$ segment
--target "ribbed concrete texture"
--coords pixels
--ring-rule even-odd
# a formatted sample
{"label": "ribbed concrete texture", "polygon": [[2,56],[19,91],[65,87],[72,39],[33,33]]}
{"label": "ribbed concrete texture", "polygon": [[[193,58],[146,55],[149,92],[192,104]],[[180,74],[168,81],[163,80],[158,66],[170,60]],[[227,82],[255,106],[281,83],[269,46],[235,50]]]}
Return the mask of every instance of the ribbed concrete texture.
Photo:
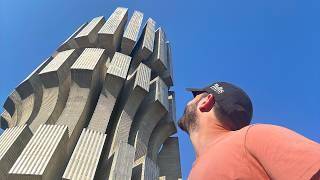
{"label": "ribbed concrete texture", "polygon": [[127,8],[119,7],[108,17],[101,16],[88,20],[75,29],[67,39],[61,41],[61,45],[41,64],[9,94],[3,105],[4,110],[0,115],[0,127],[6,130],[0,137],[0,180],[55,180],[59,179],[70,180],[102,180],[106,179],[115,180],[123,180],[136,179],[143,180],[166,179],[181,179],[181,174],[178,139],[175,135],[177,131],[175,113],[175,93],[170,89],[173,85],[173,72],[171,47],[163,28],[157,26],[155,20],[149,18],[145,18],[142,12],[138,11],[129,12]]}

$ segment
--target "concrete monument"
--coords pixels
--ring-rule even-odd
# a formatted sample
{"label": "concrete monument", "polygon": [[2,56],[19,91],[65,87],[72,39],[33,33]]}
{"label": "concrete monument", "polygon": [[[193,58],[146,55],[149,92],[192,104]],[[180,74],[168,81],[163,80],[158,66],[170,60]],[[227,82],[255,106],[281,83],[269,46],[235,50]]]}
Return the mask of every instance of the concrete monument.
{"label": "concrete monument", "polygon": [[174,135],[177,131],[175,115],[175,93],[169,90],[173,83],[171,48],[162,27],[156,27],[156,23],[152,18],[147,19],[143,27],[143,13],[135,10],[129,20],[128,15],[128,8],[118,7],[107,20],[103,15],[81,25],[60,47],[13,90],[4,103],[4,111],[0,117],[0,127],[6,130],[0,137],[0,179],[21,180],[55,180],[59,179],[70,180],[104,179],[121,180],[131,179],[148,180],[159,179],[174,180],[181,179],[181,174],[178,138]]}

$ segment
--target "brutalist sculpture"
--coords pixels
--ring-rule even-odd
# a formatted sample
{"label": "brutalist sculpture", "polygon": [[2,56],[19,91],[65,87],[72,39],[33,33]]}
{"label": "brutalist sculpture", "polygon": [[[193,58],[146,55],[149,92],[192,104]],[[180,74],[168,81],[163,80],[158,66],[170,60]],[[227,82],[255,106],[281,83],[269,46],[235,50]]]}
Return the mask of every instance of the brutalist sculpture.
{"label": "brutalist sculpture", "polygon": [[139,35],[144,15],[136,10],[128,22],[128,10],[124,8],[117,8],[107,20],[102,15],[82,25],[64,43],[28,77],[18,85],[8,97],[4,104],[4,111],[1,115],[1,127],[6,129],[0,137],[0,179],[20,180],[27,179],[112,179],[116,180],[135,179],[181,179],[178,138],[171,136],[176,133],[175,114],[175,93],[168,89],[173,85],[170,43],[166,39],[165,34],[162,28],[156,29],[156,22],[149,17]]}

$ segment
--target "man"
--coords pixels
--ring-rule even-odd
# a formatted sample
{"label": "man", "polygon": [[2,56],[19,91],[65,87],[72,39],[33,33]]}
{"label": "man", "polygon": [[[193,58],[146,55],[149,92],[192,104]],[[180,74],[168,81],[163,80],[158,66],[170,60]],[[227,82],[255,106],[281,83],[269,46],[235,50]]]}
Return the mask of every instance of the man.
{"label": "man", "polygon": [[289,180],[320,179],[320,145],[288,129],[279,126],[263,124],[249,125],[252,117],[252,104],[250,99],[246,93],[238,87],[229,83],[223,82],[219,82],[202,89],[191,88],[187,89],[193,93],[194,99],[189,102],[182,117],[179,121],[180,128],[188,133],[194,147],[196,155],[196,160],[189,175],[189,180],[216,179],[250,179],[257,180],[264,179]]}

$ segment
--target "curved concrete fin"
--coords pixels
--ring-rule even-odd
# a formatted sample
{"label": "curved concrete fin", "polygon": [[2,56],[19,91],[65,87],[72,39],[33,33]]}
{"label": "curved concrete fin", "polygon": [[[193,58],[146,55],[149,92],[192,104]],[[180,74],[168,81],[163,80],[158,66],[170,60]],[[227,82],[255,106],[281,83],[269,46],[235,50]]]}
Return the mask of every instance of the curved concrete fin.
{"label": "curved concrete fin", "polygon": [[[158,153],[173,152],[167,157],[179,158],[177,148],[168,151],[169,147],[165,142],[170,136],[176,133],[174,92],[168,91],[173,84],[171,48],[163,30],[156,27],[156,22],[150,18],[142,25],[143,13],[135,10],[129,20],[127,8],[119,7],[107,18],[101,16],[84,23],[59,46],[54,53],[13,90],[4,103],[4,110],[0,117],[0,127],[6,128],[5,135],[0,136],[0,179],[20,180],[63,179],[159,179],[159,169],[156,162],[160,159]],[[164,170],[160,179],[171,179],[179,176],[172,175]],[[17,128],[26,127],[20,132]]]}
{"label": "curved concrete fin", "polygon": [[116,150],[116,151],[113,158],[112,164],[110,169],[110,173],[108,179],[111,180],[120,180],[118,179],[125,180],[130,180],[132,175],[132,170],[134,162],[134,155],[135,151],[134,147],[126,143],[120,143],[120,144]]}
{"label": "curved concrete fin", "polygon": [[135,156],[135,160],[147,154],[147,150],[149,139],[153,131],[160,119],[164,117],[168,112],[168,89],[164,82],[158,77],[150,82],[151,86],[150,91],[148,95],[144,100],[141,105],[134,119],[134,123],[133,124],[130,131],[129,143],[135,146],[136,151]]}
{"label": "curved concrete fin", "polygon": [[79,47],[75,40],[74,39],[84,28],[89,23],[87,22],[83,24],[72,34],[61,44],[57,50],[59,52],[71,49],[74,49],[79,48]]}
{"label": "curved concrete fin", "polygon": [[130,72],[133,72],[140,63],[142,61],[144,61],[149,58],[149,57],[152,53],[154,49],[155,31],[155,26],[156,22],[153,19],[149,18],[146,23],[142,31],[141,35],[132,52],[130,56],[134,59],[133,60],[132,65],[130,69]]}
{"label": "curved concrete fin", "polygon": [[134,166],[132,174],[132,180],[151,180],[159,179],[159,168],[157,164],[149,158],[146,156],[144,156],[134,162]]}
{"label": "curved concrete fin", "polygon": [[21,116],[18,116],[17,123],[18,125],[22,125],[26,123],[29,124],[31,123],[38,113],[41,105],[43,93],[41,81],[40,80],[38,74],[52,59],[52,57],[50,57],[47,59],[41,64],[24,80],[17,86],[15,90],[19,95],[21,98],[20,108]]}
{"label": "curved concrete fin", "polygon": [[159,27],[156,31],[155,35],[154,48],[153,52],[150,58],[149,58],[145,61],[146,65],[147,65],[151,68],[153,72],[157,74],[157,76],[158,76],[168,69],[167,54],[166,39],[164,31],[160,28]]}
{"label": "curved concrete fin", "polygon": [[4,104],[4,109],[10,114],[12,122],[11,125],[14,126],[18,124],[30,123],[34,118],[37,114],[40,108],[42,97],[42,93],[41,83],[37,74],[54,58],[51,56],[42,63],[30,74],[29,74],[27,78],[22,81],[13,91],[7,99]]}
{"label": "curved concrete fin", "polygon": [[12,128],[9,128],[4,131],[0,137],[0,165],[1,163],[0,170],[0,179],[4,180],[7,179],[7,176],[10,169],[18,158],[24,148],[32,136],[32,134],[28,127],[25,125],[21,126],[17,126]]}
{"label": "curved concrete fin", "polygon": [[5,109],[1,114],[0,119],[1,117],[0,121],[1,119],[0,124],[0,128],[5,129],[7,129],[9,127],[13,127],[12,123],[13,123],[10,115]]}
{"label": "curved concrete fin", "polygon": [[6,100],[3,106],[6,111],[8,112],[11,117],[12,123],[13,126],[17,125],[18,121],[21,117],[21,101],[22,101],[20,96],[16,90],[13,90]]}
{"label": "curved concrete fin", "polygon": [[83,129],[80,137],[70,159],[67,166],[62,179],[66,180],[73,179],[81,179],[92,180],[94,179],[99,160],[105,140],[106,136],[105,134],[94,130],[87,129]]}
{"label": "curved concrete fin", "polygon": [[[66,152],[68,136],[67,130],[67,126],[53,125],[41,125],[37,131],[34,135],[30,140],[12,167],[9,172],[8,178],[13,180],[28,179],[57,179],[61,178],[66,163],[65,161],[67,153]],[[55,166],[52,164],[59,164],[59,166]]]}
{"label": "curved concrete fin", "polygon": [[82,48],[87,47],[95,47],[95,44],[98,36],[98,32],[105,22],[105,19],[102,15],[91,20],[74,38],[74,41],[77,46],[78,47]]}
{"label": "curved concrete fin", "polygon": [[167,113],[165,117],[160,120],[152,133],[151,137],[150,137],[148,145],[148,157],[150,157],[153,161],[157,161],[158,154],[161,146],[165,141],[168,137],[176,133],[177,131],[176,119],[175,116],[176,112],[175,108],[176,106],[175,99],[175,95],[173,91],[169,91],[169,97],[168,95],[169,105],[169,113]]}
{"label": "curved concrete fin", "polygon": [[124,31],[125,26],[128,18],[128,9],[126,8],[118,7],[111,15],[106,22],[99,31],[98,34],[98,47],[105,48],[108,52],[112,53],[119,50],[121,45],[121,41]]}
{"label": "curved concrete fin", "polygon": [[114,107],[119,94],[124,84],[128,71],[131,60],[131,57],[120,53],[116,52],[107,71],[105,79],[103,88],[100,94],[99,99],[89,124],[88,128],[98,131],[102,133],[105,133]]}
{"label": "curved concrete fin", "polygon": [[71,155],[71,152],[76,144],[76,142],[80,135],[81,131],[89,120],[90,116],[93,112],[94,107],[100,92],[102,84],[101,79],[102,79],[101,74],[103,64],[106,60],[103,49],[93,48],[86,48],[71,67],[71,71],[72,83],[70,88],[70,92],[67,100],[66,105],[56,124],[60,125],[64,125],[68,126],[68,131],[70,139],[68,143],[68,155]]}
{"label": "curved concrete fin", "polygon": [[70,87],[71,80],[70,73],[70,68],[75,61],[78,55],[78,51],[73,49],[72,50],[68,50],[58,53],[50,63],[39,73],[40,79],[42,82],[43,93],[41,106],[39,112],[30,125],[31,132],[35,132],[38,127],[42,124],[46,123],[51,124],[55,123],[58,118],[62,112],[65,106]]}
{"label": "curved concrete fin", "polygon": [[134,12],[127,26],[122,39],[121,46],[121,51],[123,54],[130,55],[137,41],[141,25],[142,25],[143,15],[144,14],[138,11],[134,11]]}
{"label": "curved concrete fin", "polygon": [[178,137],[169,137],[165,142],[159,154],[159,155],[157,163],[160,169],[160,178],[165,179],[181,179],[181,166],[179,152],[179,146]]}
{"label": "curved concrete fin", "polygon": [[111,148],[109,152],[109,158],[114,152],[118,145],[119,146],[120,142],[128,142],[130,129],[131,129],[131,125],[134,117],[142,101],[147,94],[149,90],[149,84],[151,75],[151,71],[145,64],[140,64],[135,74],[132,78],[134,78],[134,82],[130,84],[130,79],[128,82],[124,90],[127,97],[120,105],[124,107],[121,113],[114,129],[115,131],[112,140]]}
{"label": "curved concrete fin", "polygon": [[167,70],[163,71],[160,75],[160,77],[162,77],[164,81],[167,85],[168,87],[173,86],[173,71],[172,54],[171,46],[169,42],[169,41],[166,42],[167,52]]}

